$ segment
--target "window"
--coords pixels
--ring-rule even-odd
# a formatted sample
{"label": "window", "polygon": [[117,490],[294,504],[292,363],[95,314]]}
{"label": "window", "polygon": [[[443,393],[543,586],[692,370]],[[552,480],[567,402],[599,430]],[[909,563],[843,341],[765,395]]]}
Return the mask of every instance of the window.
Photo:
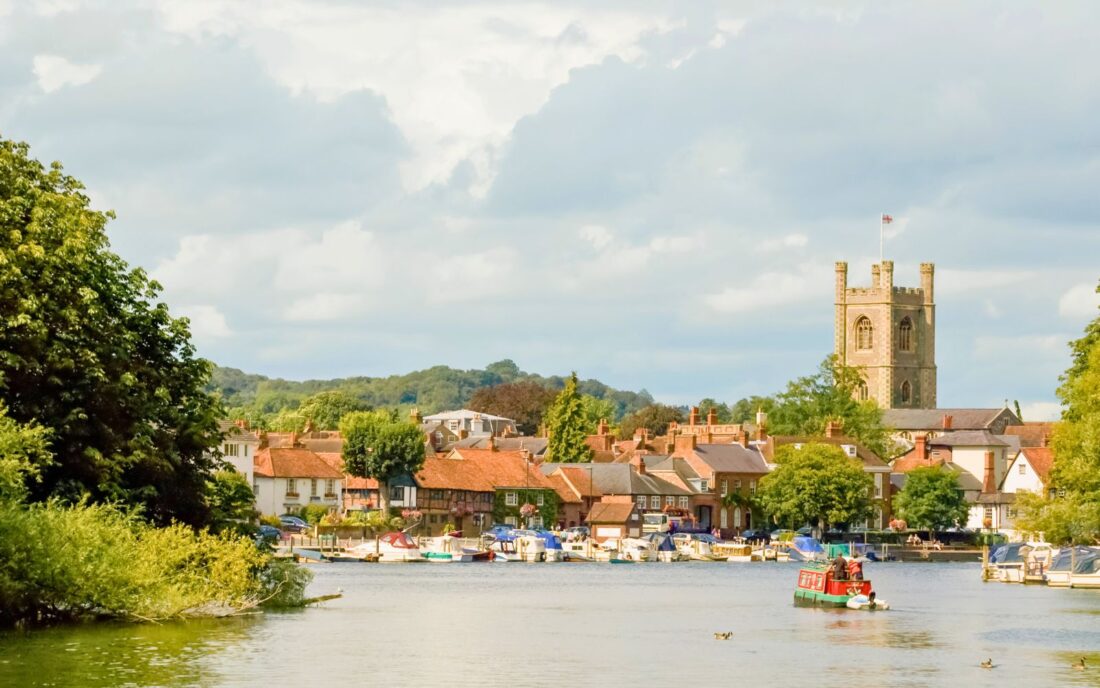
{"label": "window", "polygon": [[726,480],[722,480],[721,483],[721,494],[724,496],[728,494],[728,481]]}
{"label": "window", "polygon": [[865,381],[860,381],[857,392],[858,399],[861,401],[866,401],[869,397],[869,391],[867,385]]}
{"label": "window", "polygon": [[742,486],[742,480],[740,479],[735,479],[734,482],[734,490],[738,492],[741,490]]}
{"label": "window", "polygon": [[647,497],[644,495],[639,495],[636,497],[636,501],[640,509],[645,509],[647,502]]}
{"label": "window", "polygon": [[734,528],[741,528],[742,524],[742,513],[740,507],[736,507],[734,511]]}
{"label": "window", "polygon": [[312,497],[316,497],[318,494],[318,483],[317,479],[310,479],[310,493]]}
{"label": "window", "polygon": [[686,496],[680,496],[679,499],[679,507],[683,509],[689,508],[689,498]]}
{"label": "window", "polygon": [[1018,469],[1018,473],[1021,475],[1025,475],[1026,473],[1026,464],[1022,462],[1021,462]]}
{"label": "window", "polygon": [[506,506],[518,506],[518,496],[516,492],[507,492],[505,495],[505,502]]}
{"label": "window", "polygon": [[910,381],[906,380],[902,382],[900,390],[900,397],[901,403],[906,404],[911,403],[912,395],[912,390]]}
{"label": "window", "polygon": [[296,479],[286,479],[286,495],[297,495],[296,483]]}
{"label": "window", "polygon": [[709,491],[709,484],[707,480],[701,480],[700,483],[700,490],[701,492],[705,492]]}
{"label": "window", "polygon": [[430,490],[430,500],[441,501],[444,499],[444,494],[443,490]]}
{"label": "window", "polygon": [[233,443],[228,443],[224,445],[223,452],[224,456],[232,456],[234,457],[239,456],[240,445]]}
{"label": "window", "polygon": [[390,486],[390,500],[393,502],[403,502],[405,498],[405,490],[403,486]]}
{"label": "window", "polygon": [[724,529],[728,527],[728,511],[725,507],[719,510],[720,518],[720,527]]}
{"label": "window", "polygon": [[457,420],[450,420],[447,422],[447,426],[450,430],[454,431],[458,430],[460,426],[460,422]]}
{"label": "window", "polygon": [[544,504],[545,497],[544,493],[540,492],[541,493],[538,493],[536,502],[539,507],[543,506]]}
{"label": "window", "polygon": [[843,449],[848,456],[853,458],[857,456],[857,448],[853,445],[847,444],[843,444],[845,445],[841,445]]}
{"label": "window", "polygon": [[650,504],[652,509],[659,510],[661,507],[661,501],[659,496],[655,495],[650,498]]}
{"label": "window", "polygon": [[912,333],[913,325],[911,320],[908,316],[903,318],[899,326],[898,348],[902,351],[912,351]]}
{"label": "window", "polygon": [[856,325],[856,346],[857,350],[870,350],[873,346],[873,328],[870,319],[865,316],[858,318]]}
{"label": "window", "polygon": [[756,493],[756,489],[757,485],[755,480],[751,480],[750,483],[750,495],[755,495]]}
{"label": "window", "polygon": [[876,499],[880,499],[882,497],[883,485],[883,475],[880,473],[876,473],[874,479],[874,495]]}
{"label": "window", "polygon": [[665,503],[667,507],[671,507],[675,506],[676,498],[672,496],[667,496],[665,500]]}
{"label": "window", "polygon": [[336,495],[335,483],[335,479],[326,479],[326,495]]}

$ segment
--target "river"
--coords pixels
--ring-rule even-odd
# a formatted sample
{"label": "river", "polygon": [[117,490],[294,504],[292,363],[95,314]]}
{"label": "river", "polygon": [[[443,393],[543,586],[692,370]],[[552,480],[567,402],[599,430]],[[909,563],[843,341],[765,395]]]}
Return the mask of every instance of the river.
{"label": "river", "polygon": [[[612,564],[336,564],[316,566],[311,595],[343,590],[344,597],[315,608],[232,619],[155,625],[104,624],[0,634],[0,686],[227,686],[260,687],[328,685],[473,686],[766,685],[775,681],[821,686],[1100,685],[1100,592],[980,582],[977,564],[870,564],[866,573],[893,610],[879,613],[793,607],[794,564]],[[1089,668],[1076,672],[1070,665],[1083,655]],[[733,631],[729,641],[713,639],[716,631]],[[989,656],[997,666],[991,671],[978,667]]]}

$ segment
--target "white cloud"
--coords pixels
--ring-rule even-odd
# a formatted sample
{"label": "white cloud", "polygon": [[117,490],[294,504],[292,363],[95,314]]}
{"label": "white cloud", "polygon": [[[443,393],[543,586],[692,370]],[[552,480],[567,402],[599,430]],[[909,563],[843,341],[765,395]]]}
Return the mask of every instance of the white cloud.
{"label": "white cloud", "polygon": [[361,295],[322,292],[294,300],[287,308],[284,313],[284,319],[289,321],[308,322],[335,321],[354,316],[363,312],[366,305]]}
{"label": "white cloud", "polygon": [[1060,315],[1066,318],[1077,320],[1093,318],[1099,316],[1098,309],[1100,305],[1100,295],[1096,291],[1096,285],[1092,283],[1083,283],[1074,286],[1062,294],[1058,303],[1058,310]]}
{"label": "white cloud", "polygon": [[743,313],[757,311],[800,303],[814,299],[823,293],[824,285],[830,284],[831,273],[825,266],[809,263],[789,272],[766,272],[755,277],[747,285],[730,287],[704,297],[705,302],[714,310],[721,313]]}
{"label": "white cloud", "polygon": [[788,249],[805,247],[808,243],[809,239],[807,235],[802,233],[795,233],[776,238],[766,239],[757,243],[756,248],[762,252],[774,252]]}
{"label": "white cloud", "polygon": [[46,93],[50,93],[67,86],[78,86],[88,83],[97,77],[102,71],[102,66],[98,64],[89,64],[85,65],[73,63],[62,57],[54,55],[43,54],[33,57],[33,70],[40,88]]}
{"label": "white cloud", "polygon": [[1028,270],[1000,270],[970,269],[964,270],[948,268],[941,268],[936,271],[935,284],[938,301],[940,295],[964,296],[973,291],[1018,286],[1036,278],[1036,272]]}
{"label": "white cloud", "polygon": [[1048,421],[1060,419],[1062,408],[1060,404],[1056,402],[1040,401],[1021,403],[1021,412],[1025,420],[1029,422],[1034,421]]}
{"label": "white cloud", "polygon": [[613,241],[613,234],[605,227],[601,225],[590,224],[581,227],[579,231],[579,237],[590,243],[597,251],[601,250]]}
{"label": "white cloud", "polygon": [[[518,273],[520,256],[517,252],[509,248],[500,247],[481,252],[449,256],[433,269],[425,286],[428,301],[437,304],[449,304],[474,301],[490,302],[516,299],[521,295],[516,291],[523,287],[515,278]],[[479,312],[487,317],[498,317],[506,314],[498,311],[486,310]]]}
{"label": "white cloud", "polygon": [[176,308],[176,313],[180,316],[187,317],[190,321],[192,335],[199,341],[226,338],[233,335],[225,316],[215,305],[192,305]]}
{"label": "white cloud", "polygon": [[1024,352],[1037,353],[1047,357],[1064,353],[1069,336],[1062,334],[1050,334],[1038,335],[1026,334],[1024,335],[985,336],[977,336],[974,341],[974,353],[979,356],[999,357],[1004,356],[1019,356]]}

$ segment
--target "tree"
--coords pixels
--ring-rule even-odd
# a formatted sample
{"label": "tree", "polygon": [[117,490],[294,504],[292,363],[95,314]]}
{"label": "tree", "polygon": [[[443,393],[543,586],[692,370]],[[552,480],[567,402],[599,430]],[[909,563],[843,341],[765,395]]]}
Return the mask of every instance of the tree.
{"label": "tree", "polygon": [[558,462],[587,462],[592,460],[592,452],[586,441],[588,433],[585,426],[587,421],[585,416],[583,400],[577,389],[578,381],[575,371],[566,382],[564,389],[559,393],[547,413],[547,425],[549,441],[547,451],[550,460]]}
{"label": "tree", "polygon": [[858,367],[845,366],[837,362],[835,356],[829,355],[821,364],[816,374],[791,381],[783,392],[776,395],[775,404],[768,416],[769,433],[776,435],[822,435],[829,421],[841,421],[845,433],[884,458],[890,458],[892,445],[887,428],[882,424],[882,411],[874,400],[858,401],[854,395],[864,380]]}
{"label": "tree", "polygon": [[412,474],[421,469],[425,459],[425,438],[418,428],[410,423],[396,419],[395,414],[382,411],[360,411],[347,414],[340,423],[340,430],[344,438],[343,457],[345,470],[352,476],[376,479],[379,483],[379,499],[381,510],[389,512],[389,482],[399,476]]}
{"label": "tree", "polygon": [[229,532],[248,535],[253,530],[252,523],[259,514],[254,507],[255,495],[245,476],[235,470],[224,469],[215,472],[210,480],[207,492],[210,511],[210,528],[215,532]]}
{"label": "tree", "polygon": [[905,485],[894,501],[894,506],[899,516],[909,524],[919,529],[942,530],[966,522],[969,508],[968,504],[962,491],[959,486],[957,473],[949,469],[933,466],[917,468],[907,473]]}
{"label": "tree", "polygon": [[1063,406],[1062,420],[1055,428],[1052,444],[1054,458],[1051,483],[1058,489],[1053,498],[1020,496],[1018,527],[1029,532],[1042,532],[1050,542],[1061,543],[1091,544],[1100,543],[1100,316],[1088,323],[1082,337],[1071,342],[1071,365],[1061,377],[1058,394]]}
{"label": "tree", "polygon": [[731,411],[730,407],[711,398],[705,398],[697,404],[700,416],[704,420],[709,417],[710,410],[715,410],[716,419],[716,423],[723,424],[731,423]]}
{"label": "tree", "polygon": [[662,404],[652,404],[624,417],[621,421],[619,427],[619,437],[625,439],[632,438],[638,429],[645,427],[651,438],[665,433],[670,423],[675,422],[679,423],[684,421],[684,415],[682,409]]}
{"label": "tree", "polygon": [[599,424],[602,420],[606,420],[610,422],[615,419],[615,405],[611,400],[598,398],[590,395],[581,395],[581,402],[582,412],[584,419],[584,428],[587,434],[593,434],[597,431]]}
{"label": "tree", "polygon": [[17,423],[35,422],[49,430],[54,461],[42,468],[40,479],[29,484],[31,499],[42,500],[55,496],[74,502],[84,497],[141,506],[146,516],[161,524],[175,519],[195,526],[207,523],[206,481],[215,464],[207,450],[219,442],[217,419],[222,415],[218,400],[204,391],[211,365],[195,355],[186,318],[173,318],[165,304],[157,301],[161,287],[110,251],[105,227],[114,214],[91,210],[80,181],[64,174],[58,162],[47,169],[30,157],[27,145],[0,139],[0,397]]}
{"label": "tree", "polygon": [[774,408],[776,403],[774,397],[764,396],[753,396],[741,399],[730,407],[730,423],[754,423],[756,419],[756,414],[760,411],[770,413]]}
{"label": "tree", "polygon": [[776,454],[777,468],[760,481],[759,501],[764,510],[778,523],[796,526],[806,523],[816,524],[822,531],[832,524],[848,524],[865,519],[871,515],[872,503],[870,496],[873,485],[873,478],[863,470],[861,462],[848,456],[842,449],[833,445],[810,443],[797,449],[792,445],[781,446]]}
{"label": "tree", "polygon": [[38,479],[43,468],[53,461],[48,449],[48,432],[43,428],[33,423],[24,425],[16,422],[7,415],[7,409],[0,402],[0,502],[9,501],[20,502],[26,497],[27,483]]}
{"label": "tree", "polygon": [[341,419],[349,413],[357,411],[366,411],[371,409],[369,405],[345,392],[336,390],[320,392],[306,398],[301,404],[297,413],[302,416],[317,430],[333,430],[338,428]]}
{"label": "tree", "polygon": [[542,424],[546,411],[553,402],[556,396],[555,392],[538,383],[531,381],[521,381],[480,388],[473,394],[468,405],[472,410],[510,418],[516,421],[517,429],[524,435],[535,435]]}

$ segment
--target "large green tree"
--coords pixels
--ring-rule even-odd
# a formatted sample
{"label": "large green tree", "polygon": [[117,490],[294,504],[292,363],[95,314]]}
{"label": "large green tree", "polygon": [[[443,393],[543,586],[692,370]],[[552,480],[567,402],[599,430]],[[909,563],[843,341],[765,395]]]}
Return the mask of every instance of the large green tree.
{"label": "large green tree", "polygon": [[963,493],[958,484],[958,474],[952,470],[935,466],[917,468],[907,473],[905,485],[894,501],[894,508],[897,513],[908,525],[919,529],[942,530],[966,522],[969,507]]}
{"label": "large green tree", "polygon": [[423,466],[426,455],[425,437],[415,425],[397,418],[395,414],[384,411],[361,412],[348,413],[341,421],[340,430],[344,438],[343,457],[345,471],[354,476],[376,479],[379,483],[379,499],[382,510],[389,510],[389,482],[400,476],[413,474]]}
{"label": "large green tree", "polygon": [[547,414],[548,445],[547,452],[549,459],[556,462],[587,462],[592,460],[592,451],[586,442],[588,431],[583,399],[577,388],[578,384],[576,373],[572,373],[563,390],[559,393]]}
{"label": "large green tree", "polygon": [[556,393],[542,384],[529,380],[506,383],[478,389],[471,398],[468,407],[472,410],[510,418],[516,421],[517,429],[525,435],[536,435],[542,425],[545,413],[556,397]]}
{"label": "large green tree", "polygon": [[859,368],[839,364],[834,356],[830,355],[822,363],[814,375],[798,378],[788,383],[787,388],[775,396],[775,403],[768,416],[769,433],[775,435],[822,435],[829,421],[841,421],[845,435],[852,437],[884,458],[890,459],[892,446],[888,429],[883,425],[882,411],[874,400],[857,401],[856,393],[863,381]]}
{"label": "large green tree", "polygon": [[204,391],[211,365],[195,356],[186,319],[173,318],[166,305],[158,301],[160,286],[110,251],[105,227],[112,214],[93,210],[80,182],[64,173],[59,162],[47,168],[30,157],[27,145],[0,139],[0,397],[17,423],[36,422],[49,431],[54,460],[42,468],[40,478],[29,485],[33,500],[54,496],[76,501],[84,496],[142,506],[146,516],[162,524],[174,519],[196,525],[207,522],[206,481],[215,463],[205,451],[218,443],[219,403]]}
{"label": "large green tree", "polygon": [[210,507],[210,528],[215,532],[227,532],[241,534],[250,534],[254,528],[253,523],[259,514],[254,507],[255,495],[251,486],[244,475],[233,469],[224,469],[215,472],[209,482],[207,493]]}
{"label": "large green tree", "polygon": [[1058,394],[1063,406],[1062,420],[1055,428],[1052,445],[1054,456],[1052,481],[1056,491],[1054,497],[1022,496],[1018,526],[1022,530],[1044,533],[1050,542],[1087,544],[1100,543],[1100,316],[1088,323],[1082,337],[1071,342],[1071,365],[1062,376]]}
{"label": "large green tree", "polygon": [[832,524],[850,524],[870,517],[872,508],[871,491],[874,479],[863,470],[860,460],[850,457],[837,446],[810,442],[800,448],[790,445],[780,446],[776,456],[777,468],[760,481],[759,502],[764,511],[779,524],[796,527],[808,522],[823,529]]}
{"label": "large green tree", "polygon": [[626,416],[621,421],[619,427],[619,437],[623,439],[632,438],[638,429],[645,428],[651,437],[665,434],[670,423],[675,422],[679,423],[685,420],[683,411],[679,408],[663,404],[652,404]]}

